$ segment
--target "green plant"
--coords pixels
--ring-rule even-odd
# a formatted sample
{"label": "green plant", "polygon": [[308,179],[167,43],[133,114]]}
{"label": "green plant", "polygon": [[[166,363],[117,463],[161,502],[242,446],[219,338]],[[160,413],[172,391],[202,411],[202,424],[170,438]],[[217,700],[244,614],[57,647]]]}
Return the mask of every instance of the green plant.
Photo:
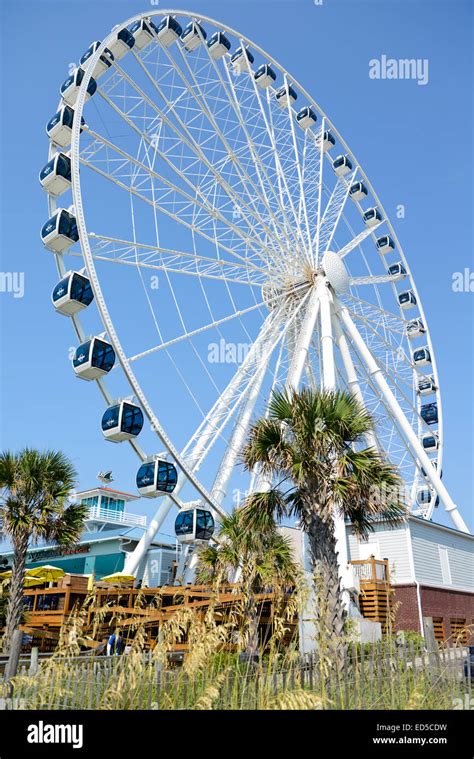
{"label": "green plant", "polygon": [[315,606],[317,644],[320,650],[328,650],[332,640],[336,647],[344,634],[344,609],[341,596],[333,516],[338,515],[351,520],[355,534],[363,536],[373,529],[373,521],[383,518],[389,525],[395,525],[405,516],[406,510],[399,498],[400,480],[393,467],[386,462],[374,448],[363,447],[367,434],[373,432],[374,420],[352,394],[340,391],[334,392],[304,389],[299,392],[276,392],[269,405],[268,416],[254,423],[243,453],[244,464],[250,471],[258,466],[263,476],[277,484],[263,492],[252,493],[247,499],[243,510],[244,520],[249,530],[261,531],[276,518],[278,522],[286,516],[296,516],[308,537],[312,561],[317,602]]}
{"label": "green plant", "polygon": [[86,512],[86,506],[69,503],[70,493],[75,484],[76,473],[71,463],[61,452],[49,451],[43,452],[27,448],[16,454],[7,451],[0,454],[0,500],[3,522],[3,531],[12,541],[14,552],[12,574],[9,589],[9,599],[6,618],[6,630],[3,649],[8,650],[13,632],[20,625],[27,551],[30,541],[43,539],[62,545],[70,545],[77,541],[81,533]]}

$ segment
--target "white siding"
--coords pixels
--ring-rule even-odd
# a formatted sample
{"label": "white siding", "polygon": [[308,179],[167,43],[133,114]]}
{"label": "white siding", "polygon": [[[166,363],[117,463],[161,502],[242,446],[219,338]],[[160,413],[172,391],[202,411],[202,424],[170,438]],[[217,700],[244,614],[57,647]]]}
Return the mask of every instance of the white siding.
{"label": "white siding", "polygon": [[446,548],[453,587],[472,589],[474,593],[474,537],[446,530],[435,524],[416,519],[410,519],[410,530],[412,538],[413,551],[416,579],[420,582],[424,582],[435,585],[445,586],[448,584],[444,580],[439,547]]}
{"label": "white siding", "polygon": [[409,582],[413,580],[410,565],[410,560],[408,536],[408,529],[406,525],[395,529],[388,529],[385,524],[375,525],[374,532],[369,534],[368,543],[361,543],[352,533],[351,526],[347,527],[349,550],[349,560],[356,560],[367,557],[371,542],[374,548],[374,554],[382,559],[387,558],[389,563],[389,568],[392,581],[398,583]]}

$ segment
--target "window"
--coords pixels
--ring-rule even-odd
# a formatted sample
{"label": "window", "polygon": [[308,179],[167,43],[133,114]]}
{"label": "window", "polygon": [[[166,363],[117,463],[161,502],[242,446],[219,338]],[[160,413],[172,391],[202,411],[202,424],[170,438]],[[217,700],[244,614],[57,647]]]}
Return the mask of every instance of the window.
{"label": "window", "polygon": [[452,584],[452,580],[449,559],[449,554],[447,548],[442,546],[438,546],[440,561],[441,568],[442,580],[444,584]]}
{"label": "window", "polygon": [[466,625],[466,618],[450,618],[451,636],[451,641],[454,643],[458,643],[467,644],[468,632]]}
{"label": "window", "polygon": [[444,642],[445,638],[444,621],[442,617],[433,617],[433,624],[435,640],[438,642]]}

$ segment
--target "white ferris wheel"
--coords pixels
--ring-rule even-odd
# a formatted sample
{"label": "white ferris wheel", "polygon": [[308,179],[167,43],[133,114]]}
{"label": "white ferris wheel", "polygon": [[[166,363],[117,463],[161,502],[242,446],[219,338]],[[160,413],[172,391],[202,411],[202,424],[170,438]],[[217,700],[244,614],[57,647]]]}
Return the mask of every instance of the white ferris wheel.
{"label": "white ferris wheel", "polygon": [[[468,530],[442,481],[443,421],[438,373],[428,325],[410,268],[388,216],[360,164],[326,114],[278,62],[247,38],[207,17],[174,10],[142,13],[115,27],[103,41],[93,43],[63,85],[58,110],[48,124],[49,160],[39,176],[49,202],[49,217],[42,230],[43,243],[54,253],[60,277],[52,296],[55,309],[71,318],[78,340],[72,368],[80,378],[96,382],[107,406],[102,421],[103,436],[116,442],[128,441],[140,458],[136,487],[144,497],[164,497],[137,549],[127,559],[126,570],[134,573],[174,503],[180,508],[198,503],[215,516],[231,509],[232,487],[244,490],[259,486],[256,475],[246,479],[237,462],[251,422],[264,413],[273,388],[308,386],[351,389],[376,418],[376,434],[370,441],[396,466],[405,483],[413,511],[429,520],[441,502],[459,530]],[[197,538],[195,515],[183,532]]]}

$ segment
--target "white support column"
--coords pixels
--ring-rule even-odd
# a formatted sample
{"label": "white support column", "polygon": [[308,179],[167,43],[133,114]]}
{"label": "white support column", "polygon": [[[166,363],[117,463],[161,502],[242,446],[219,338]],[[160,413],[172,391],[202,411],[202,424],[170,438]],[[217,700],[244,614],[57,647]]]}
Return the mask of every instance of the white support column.
{"label": "white support column", "polygon": [[[333,325],[336,342],[340,352],[346,374],[349,389],[361,405],[365,408],[364,398],[361,389],[346,337],[341,329],[338,317],[333,318]],[[374,448],[380,451],[380,447],[374,433],[370,431],[365,436],[369,446]]]}
{"label": "white support column", "polygon": [[462,532],[470,533],[456,506],[425,451],[417,436],[403,412],[394,394],[388,384],[381,369],[370,352],[352,319],[347,308],[343,307],[336,299],[336,311],[367,367],[369,372],[380,391],[393,415],[394,419],[412,451],[423,467],[430,482],[442,501],[456,528]]}
{"label": "white support column", "polygon": [[290,389],[297,390],[305,364],[307,359],[309,348],[314,331],[319,310],[319,296],[316,288],[314,288],[310,296],[304,319],[298,337],[289,369],[286,382],[286,390]]}
{"label": "white support column", "polygon": [[262,356],[262,365],[250,387],[241,413],[234,428],[229,445],[220,466],[211,491],[217,503],[222,504],[224,498],[226,494],[227,486],[235,466],[239,454],[247,435],[255,405],[259,397],[264,379],[272,352],[267,350],[267,355]]}
{"label": "white support column", "polygon": [[[332,309],[332,294],[323,278],[318,285],[318,293],[320,300],[321,346],[323,369],[323,386],[325,390],[332,391],[336,390],[336,381],[334,351],[333,320]],[[348,581],[347,577],[348,557],[345,522],[343,516],[333,514],[336,549],[338,556],[339,573],[345,606],[349,605],[349,599],[344,592],[344,588],[347,587]]]}
{"label": "white support column", "polygon": [[325,280],[321,280],[317,288],[320,301],[321,342],[323,372],[323,385],[325,390],[335,390],[336,382],[334,355],[334,340],[332,328],[331,303],[332,297]]}

